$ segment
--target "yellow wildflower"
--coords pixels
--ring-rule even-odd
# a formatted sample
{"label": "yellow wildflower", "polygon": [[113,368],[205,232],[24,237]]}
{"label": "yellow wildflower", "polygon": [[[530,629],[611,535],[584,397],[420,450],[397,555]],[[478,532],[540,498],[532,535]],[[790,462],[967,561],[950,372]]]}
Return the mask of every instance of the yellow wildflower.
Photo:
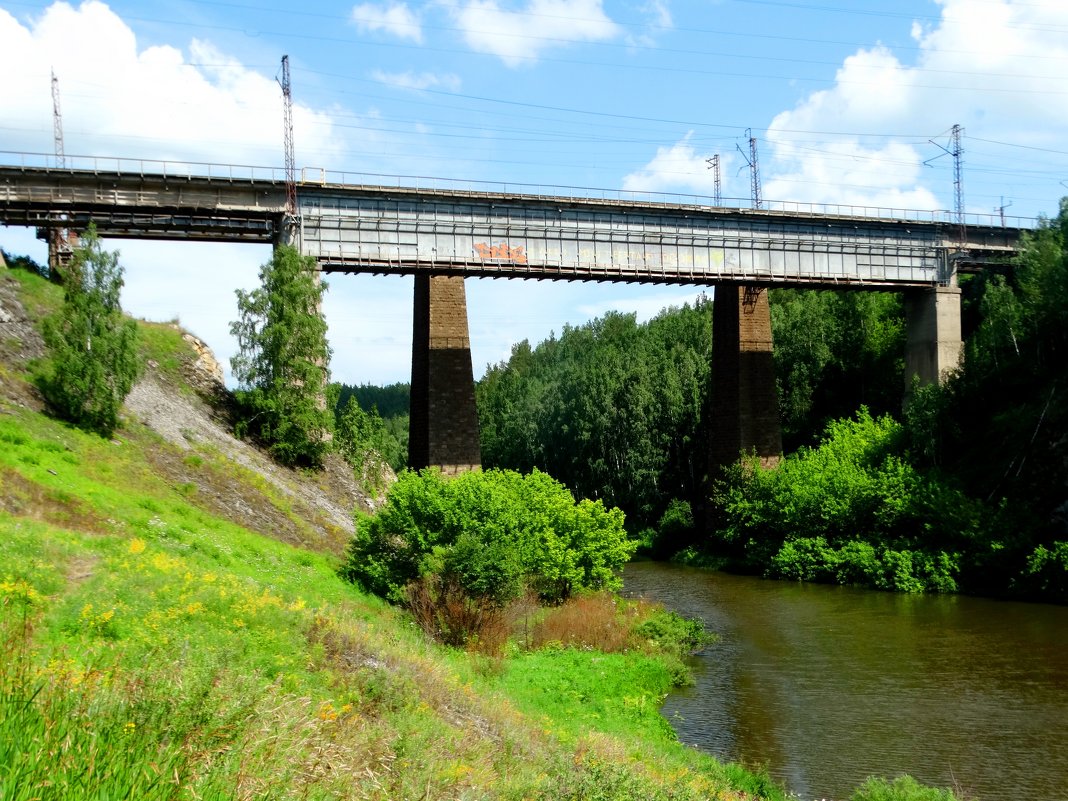
{"label": "yellow wildflower", "polygon": [[136,555],[136,554],[140,554],[145,551],[147,546],[145,540],[135,536],[130,542],[128,547],[129,553]]}

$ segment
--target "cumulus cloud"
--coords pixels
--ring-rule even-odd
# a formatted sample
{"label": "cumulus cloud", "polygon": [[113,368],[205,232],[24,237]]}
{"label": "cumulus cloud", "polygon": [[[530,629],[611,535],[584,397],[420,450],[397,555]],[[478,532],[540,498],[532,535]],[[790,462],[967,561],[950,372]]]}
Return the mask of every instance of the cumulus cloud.
{"label": "cumulus cloud", "polygon": [[417,43],[422,43],[423,37],[421,26],[418,16],[404,3],[364,3],[354,7],[351,16],[352,20],[360,31],[382,31],[401,39],[409,39]]}
{"label": "cumulus cloud", "polygon": [[[979,137],[1047,147],[1060,144],[1058,133],[1068,125],[1068,108],[1060,75],[1068,53],[1068,5],[1058,0],[941,0],[941,19],[933,25],[912,24],[912,35],[919,48],[913,64],[904,63],[886,47],[862,48],[846,59],[836,73],[834,87],[808,94],[791,109],[776,115],[767,130],[764,193],[767,198],[927,209],[948,208],[952,201],[949,159],[928,170],[923,164],[942,151],[928,140],[945,143],[945,132],[955,123]],[[970,210],[989,211],[989,194]],[[914,136],[885,135],[904,131]]]}
{"label": "cumulus cloud", "polygon": [[[1068,122],[1068,98],[1061,75],[1068,58],[1068,4],[1060,0],[939,0],[941,15],[935,23],[911,25],[915,48],[900,53],[881,45],[860,48],[842,61],[829,88],[803,94],[794,106],[775,115],[759,140],[763,198],[774,200],[916,209],[950,209],[953,201],[952,161],[938,145],[948,146],[947,132],[956,123],[964,127],[965,201],[969,211],[986,213],[1014,189],[1012,170],[969,170],[970,147],[979,159],[983,144],[969,141],[969,137],[1061,151]],[[699,168],[704,158],[685,141],[660,147],[646,166],[622,179],[628,188],[686,191],[709,185]],[[1028,166],[1040,173],[1042,164],[1036,160]],[[1054,192],[1058,181],[1051,177],[1049,192]]]}
{"label": "cumulus cloud", "polygon": [[[103,3],[91,0],[76,7],[57,2],[24,23],[0,8],[0,69],[11,78],[0,83],[1,133],[4,150],[49,154],[53,148],[50,71],[53,66],[59,79],[66,151],[70,167],[87,166],[75,156],[118,156],[143,159],[277,166],[280,174],[284,159],[282,95],[275,77],[250,70],[209,42],[193,39],[184,50],[171,46],[140,47],[132,30]],[[255,286],[258,266],[269,256],[269,247],[237,244],[124,241],[107,243],[108,248],[120,250],[125,273],[123,306],[134,315],[159,320],[178,318],[212,345],[225,367],[235,348],[226,322],[236,318],[235,288]],[[339,153],[332,114],[297,103],[293,111],[298,157],[318,158],[318,153]],[[45,260],[45,246],[32,241],[32,231],[4,230],[4,245]]]}
{"label": "cumulus cloud", "polygon": [[[712,197],[714,193],[714,174],[708,160],[715,154],[698,152],[691,142],[694,131],[690,131],[683,139],[670,146],[658,147],[655,155],[646,165],[623,178],[623,188],[628,191],[651,192],[691,192]],[[721,156],[721,173],[726,179],[733,156]]]}
{"label": "cumulus cloud", "polygon": [[389,86],[406,89],[419,89],[440,88],[450,91],[458,91],[461,86],[461,79],[456,75],[451,73],[439,74],[426,72],[418,73],[411,71],[400,73],[390,73],[380,70],[375,70],[371,73],[373,79]]}
{"label": "cumulus cloud", "polygon": [[446,2],[442,4],[449,12],[468,46],[476,51],[497,56],[508,66],[512,68],[533,62],[546,50],[582,42],[608,41],[619,37],[622,32],[620,27],[607,16],[600,0],[529,0],[519,9],[503,8],[497,0],[465,0],[461,2]]}
{"label": "cumulus cloud", "polygon": [[[54,4],[26,26],[0,8],[0,70],[19,79],[0,82],[0,108],[4,109],[4,135],[8,150],[52,151],[52,122],[50,72],[53,67],[60,83],[66,153],[275,165],[283,163],[281,93],[275,78],[251,71],[203,40],[192,40],[186,53],[172,46],[139,47],[131,29],[103,3],[90,0],[75,8],[62,2]],[[299,104],[294,107],[295,138],[308,152],[337,149],[331,116]]]}

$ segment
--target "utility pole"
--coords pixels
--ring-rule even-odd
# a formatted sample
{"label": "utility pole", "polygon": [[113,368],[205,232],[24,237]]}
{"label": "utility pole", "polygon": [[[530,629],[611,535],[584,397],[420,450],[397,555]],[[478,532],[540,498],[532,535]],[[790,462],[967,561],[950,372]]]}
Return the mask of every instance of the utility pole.
{"label": "utility pole", "polygon": [[962,176],[962,155],[963,151],[961,142],[962,130],[960,124],[954,124],[951,130],[952,155],[954,160],[954,188],[955,210],[961,244],[965,241],[965,223]]}
{"label": "utility pole", "polygon": [[713,170],[714,180],[714,195],[713,193],[714,206],[718,207],[722,206],[721,179],[720,154],[716,154],[705,161],[709,164],[708,169]]}
{"label": "utility pole", "polygon": [[757,140],[752,134],[751,129],[746,129],[746,134],[749,144],[749,152],[748,156],[741,148],[740,145],[735,145],[747,163],[750,169],[752,202],[755,209],[762,209],[762,203],[757,148]]}
{"label": "utility pole", "polygon": [[280,84],[283,92],[284,108],[285,183],[286,193],[286,214],[291,218],[297,215],[295,171],[295,156],[293,130],[292,96],[288,55],[283,55],[281,62],[281,77]]}
{"label": "utility pole", "polygon": [[953,159],[954,189],[954,216],[958,229],[959,242],[962,246],[966,239],[966,227],[963,194],[962,161],[963,148],[961,142],[963,130],[959,124],[954,124],[950,131],[950,148],[932,140],[928,140],[945,152],[923,162],[927,166],[931,166],[931,162],[943,155],[950,155]]}
{"label": "utility pole", "polygon": [[63,169],[66,166],[64,148],[62,119],[61,115],[59,87],[58,79],[53,68],[51,74],[51,87],[53,107],[54,137],[54,145],[56,160],[56,166]]}
{"label": "utility pole", "polygon": [[995,212],[999,213],[1002,227],[1004,227],[1006,223],[1005,214],[1005,210],[1013,205],[1011,201],[1007,204],[1005,203],[1003,195],[1000,199],[1001,203],[1000,206],[995,209]]}

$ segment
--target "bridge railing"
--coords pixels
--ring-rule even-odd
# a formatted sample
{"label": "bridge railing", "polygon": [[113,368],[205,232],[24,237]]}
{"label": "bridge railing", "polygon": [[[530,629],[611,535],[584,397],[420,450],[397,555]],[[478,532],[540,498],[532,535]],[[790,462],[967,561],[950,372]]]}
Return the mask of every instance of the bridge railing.
{"label": "bridge railing", "polygon": [[285,182],[285,172],[283,168],[170,160],[74,155],[64,155],[62,167],[54,154],[26,153],[0,150],[0,163],[4,166],[56,170],[82,171],[156,177],[210,178],[228,180]]}
{"label": "bridge railing", "polygon": [[[459,191],[490,195],[509,194],[535,198],[549,196],[577,201],[594,200],[714,207],[714,200],[707,195],[598,188],[566,185],[476,181],[428,176],[339,171],[316,167],[304,167],[297,176],[301,184],[321,186],[384,186],[418,190]],[[21,152],[0,150],[0,164],[18,167],[93,171],[148,176],[198,177],[231,180],[285,182],[285,169],[276,167],[95,156],[65,155],[63,168],[54,154]],[[928,210],[873,206],[766,200],[761,205],[763,210],[799,215],[808,214],[957,224],[956,213],[949,210]],[[1034,228],[1038,221],[1029,217],[969,213],[963,218],[966,225],[1019,228]],[[718,207],[747,210],[752,204],[748,198],[723,198]]]}
{"label": "bridge railing", "polygon": [[[305,167],[300,172],[301,184],[321,186],[381,186],[434,191],[460,191],[490,195],[508,194],[535,198],[548,196],[570,200],[595,200],[714,207],[713,198],[708,195],[599,188],[569,185],[479,181],[426,176],[342,171]],[[959,223],[956,213],[949,210],[927,210],[868,205],[826,204],[795,201],[763,200],[762,210],[798,215],[808,214],[946,223],[951,225]],[[966,225],[1019,228],[1035,228],[1036,218],[995,214],[969,213],[963,216]],[[749,198],[722,198],[718,207],[733,209],[748,209],[753,207]]]}

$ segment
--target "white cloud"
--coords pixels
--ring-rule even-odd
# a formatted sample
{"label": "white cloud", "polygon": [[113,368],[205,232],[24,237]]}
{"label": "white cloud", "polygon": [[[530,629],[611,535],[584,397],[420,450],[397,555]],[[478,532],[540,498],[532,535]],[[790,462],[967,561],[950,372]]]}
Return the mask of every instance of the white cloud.
{"label": "white cloud", "polygon": [[417,89],[440,88],[455,92],[461,88],[461,79],[453,73],[439,74],[426,72],[418,73],[408,71],[401,73],[390,73],[380,70],[373,70],[372,79],[394,87],[408,89]]}
{"label": "white cloud", "polygon": [[[140,49],[130,28],[103,3],[91,0],[76,8],[64,3],[55,3],[26,26],[0,8],[0,71],[20,79],[0,82],[0,106],[3,110],[5,149],[51,152],[52,146],[50,71],[53,67],[59,80],[66,153],[86,155],[115,155],[208,162],[278,165],[283,163],[282,104],[280,89],[275,79],[245,68],[207,42],[193,39],[186,54],[171,46],[157,46]],[[296,103],[294,110],[295,137],[299,148],[312,152],[339,148],[329,115]]]}
{"label": "white cloud", "polygon": [[648,27],[645,31],[631,34],[626,37],[627,44],[636,47],[656,47],[657,35],[667,30],[674,28],[674,22],[669,8],[664,0],[651,0],[639,9],[648,19]]}
{"label": "white cloud", "polygon": [[383,31],[401,39],[409,39],[417,43],[422,43],[423,36],[419,18],[405,3],[388,3],[384,4],[364,3],[354,7],[351,16],[352,20],[360,31]]}
{"label": "white cloud", "polygon": [[[693,131],[689,131],[683,139],[669,147],[658,147],[655,156],[643,167],[623,177],[623,188],[628,191],[647,192],[691,192],[707,196],[714,195],[714,173],[708,161],[714,153],[698,152],[691,143]],[[721,155],[721,174],[726,178],[733,157]]]}
{"label": "white cloud", "polygon": [[621,28],[607,16],[600,0],[527,0],[526,4],[517,10],[503,8],[496,0],[465,0],[461,2],[443,2],[462,32],[465,41],[473,50],[498,56],[508,67],[515,67],[535,61],[543,51],[582,42],[594,42],[615,39],[621,35]]}
{"label": "white cloud", "polygon": [[651,18],[655,26],[659,28],[672,28],[674,24],[672,16],[668,7],[667,3],[662,0],[651,0],[643,9]]}
{"label": "white cloud", "polygon": [[[929,138],[946,144],[942,133],[957,123],[974,136],[1046,147],[1061,147],[1060,133],[1068,124],[1068,100],[1061,75],[1068,56],[1068,5],[1060,0],[940,0],[942,18],[934,25],[912,24],[912,34],[920,49],[913,64],[905,64],[886,47],[862,48],[846,59],[836,73],[834,87],[805,95],[794,108],[778,114],[768,128],[762,157],[764,197],[771,199],[928,209],[947,208],[952,204],[952,162],[947,156],[930,169],[922,164],[942,152]],[[989,193],[983,201],[969,209],[989,213]],[[900,131],[914,136],[857,136]],[[965,196],[968,200],[967,152],[965,148]]]}
{"label": "white cloud", "polygon": [[[969,147],[975,147],[977,163],[986,143],[969,141],[968,137],[1064,151],[1062,132],[1068,127],[1068,94],[1061,75],[1068,60],[1068,4],[1060,0],[938,0],[942,17],[932,25],[912,24],[912,35],[918,45],[908,64],[903,55],[881,45],[860,48],[842,61],[830,88],[804,94],[793,107],[776,115],[758,140],[764,200],[905,209],[950,209],[953,202],[953,160],[943,153],[953,124],[964,127],[964,194],[968,212],[988,213],[1019,185],[1023,195],[1059,195],[1056,177],[1051,174],[1042,188],[1035,188],[1042,178],[1015,179],[1013,165],[1040,176],[1045,166],[1040,156],[1016,149],[998,164],[989,155],[984,169],[969,170]],[[687,137],[671,146],[660,146],[647,165],[623,177],[624,188],[654,191],[695,191],[711,194],[712,175],[704,169],[705,155]],[[739,190],[723,193],[749,195],[733,170],[724,167],[724,181],[734,180]]]}
{"label": "white cloud", "polygon": [[[0,106],[3,110],[0,149],[50,154],[53,144],[50,70],[53,66],[59,79],[66,151],[71,166],[85,166],[73,156],[101,156],[278,166],[283,164],[282,94],[274,76],[255,73],[206,41],[192,40],[186,53],[172,46],[140,47],[132,30],[103,3],[90,1],[76,8],[59,2],[24,24],[0,8],[0,69],[12,79],[0,82]],[[126,271],[123,304],[130,313],[150,320],[178,319],[211,345],[226,369],[234,348],[227,326],[236,316],[234,288],[255,286],[258,266],[270,256],[267,246],[208,243],[186,244],[112,240],[106,247],[119,250]],[[294,124],[298,155],[339,151],[330,113],[295,104]],[[32,230],[0,229],[5,247],[46,261],[46,248],[32,240]]]}

